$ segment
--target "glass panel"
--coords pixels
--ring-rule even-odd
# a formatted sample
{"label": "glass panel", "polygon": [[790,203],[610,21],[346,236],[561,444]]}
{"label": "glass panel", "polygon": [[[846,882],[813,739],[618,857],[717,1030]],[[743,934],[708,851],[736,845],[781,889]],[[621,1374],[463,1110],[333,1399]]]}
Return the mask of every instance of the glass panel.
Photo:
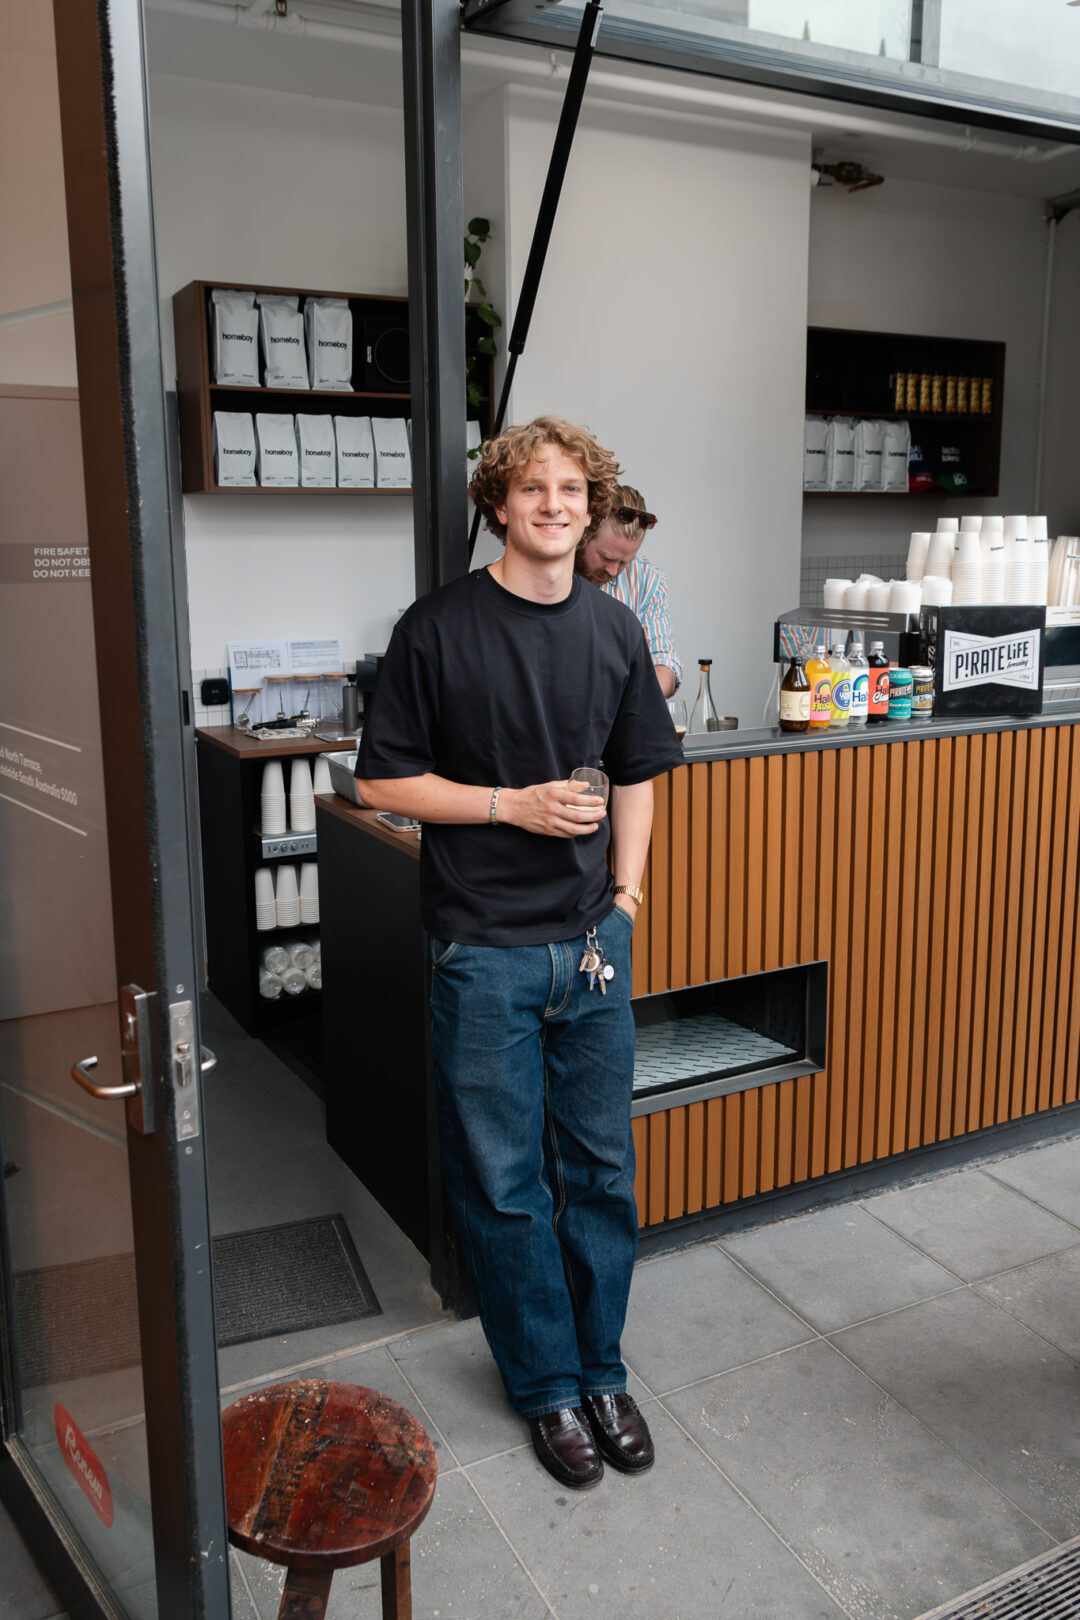
{"label": "glass panel", "polygon": [[[1025,8],[1005,0],[880,0],[866,5],[847,0],[607,0],[599,44],[601,53],[633,60],[694,68],[724,77],[797,86],[800,78],[835,87],[849,100],[907,99],[914,113],[949,107],[970,113],[972,122],[1007,120],[1029,125],[1034,133],[1075,138],[1080,128],[1080,96],[1075,68],[1080,52],[1080,11],[1061,0],[1036,0]],[[581,21],[583,0],[563,0],[542,10],[515,0],[488,13],[479,10],[479,0],[469,0],[466,13],[469,24],[540,41],[551,39],[566,43]]]}
{"label": "glass panel", "polygon": [[74,1060],[97,1056],[96,1081],[121,1083],[99,716],[75,370],[51,7],[6,8],[0,28],[0,133],[7,150],[34,154],[34,162],[8,165],[4,188],[5,254],[0,286],[0,916],[0,1288],[4,1329],[3,1388],[8,1442],[40,1484],[122,1614],[152,1620],[156,1607],[124,1104],[94,1100],[76,1087],[69,1073]]}

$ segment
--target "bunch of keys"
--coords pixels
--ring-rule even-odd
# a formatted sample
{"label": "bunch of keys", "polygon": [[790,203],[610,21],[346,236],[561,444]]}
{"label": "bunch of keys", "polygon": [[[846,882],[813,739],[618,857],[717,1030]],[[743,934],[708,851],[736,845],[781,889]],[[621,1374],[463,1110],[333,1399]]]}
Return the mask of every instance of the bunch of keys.
{"label": "bunch of keys", "polygon": [[597,941],[595,926],[587,932],[585,949],[578,969],[587,975],[590,992],[599,980],[602,993],[606,996],[606,982],[613,979],[615,972],[613,965],[606,960],[603,950]]}

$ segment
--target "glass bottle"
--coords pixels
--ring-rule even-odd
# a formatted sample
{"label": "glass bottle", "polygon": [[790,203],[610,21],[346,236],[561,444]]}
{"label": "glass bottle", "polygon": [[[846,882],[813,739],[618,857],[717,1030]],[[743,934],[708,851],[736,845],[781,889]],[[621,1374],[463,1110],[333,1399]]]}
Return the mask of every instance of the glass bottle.
{"label": "glass bottle", "polygon": [[809,728],[811,711],[811,686],[800,657],[794,654],[780,687],[779,727],[783,731],[804,732]]}
{"label": "glass bottle", "polygon": [[863,646],[861,633],[852,631],[846,653],[851,669],[851,697],[850,720],[851,725],[862,725],[867,721],[869,704],[869,665]]}
{"label": "glass bottle", "polygon": [[868,660],[870,685],[869,694],[868,720],[874,722],[888,720],[889,684],[889,660],[885,654],[883,642],[876,641],[871,644],[870,655]]}
{"label": "glass bottle", "polygon": [[719,718],[711,693],[710,681],[711,659],[699,659],[699,687],[691,715],[689,730],[691,734],[716,731],[720,729]]}
{"label": "glass bottle", "polygon": [[816,645],[814,657],[807,662],[806,672],[811,688],[811,712],[809,729],[820,730],[829,727],[831,710],[831,667],[826,655],[825,643]]}
{"label": "glass bottle", "polygon": [[830,718],[830,726],[836,728],[846,727],[849,723],[851,704],[851,669],[843,651],[843,644],[838,640],[833,643],[829,660],[832,673],[832,684]]}

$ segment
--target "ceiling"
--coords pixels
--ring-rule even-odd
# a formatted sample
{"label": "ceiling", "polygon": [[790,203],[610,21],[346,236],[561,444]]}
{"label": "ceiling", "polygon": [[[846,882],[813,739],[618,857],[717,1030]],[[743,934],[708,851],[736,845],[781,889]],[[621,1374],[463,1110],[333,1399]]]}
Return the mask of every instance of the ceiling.
{"label": "ceiling", "polygon": [[[888,177],[1044,199],[1080,189],[1080,146],[1067,147],[959,125],[685,73],[598,59],[594,64],[588,96],[742,122],[809,130],[816,155],[826,162],[851,158]],[[290,15],[283,25],[271,16],[273,0],[256,0],[240,6],[220,0],[147,0],[147,35],[150,72],[391,107],[401,105],[398,7],[392,0],[290,0]],[[565,81],[568,56],[509,41],[470,37],[463,42],[463,103],[506,81],[557,86]]]}

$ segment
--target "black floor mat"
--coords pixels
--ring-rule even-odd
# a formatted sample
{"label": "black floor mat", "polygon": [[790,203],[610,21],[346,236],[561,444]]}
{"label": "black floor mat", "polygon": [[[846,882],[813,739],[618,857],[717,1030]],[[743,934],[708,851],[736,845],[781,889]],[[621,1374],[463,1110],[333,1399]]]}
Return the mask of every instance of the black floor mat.
{"label": "black floor mat", "polygon": [[[334,1215],[218,1237],[213,1242],[218,1345],[226,1346],[379,1315],[382,1311],[342,1215]],[[34,1388],[139,1365],[140,1355],[133,1255],[129,1253],[17,1273],[14,1287],[19,1382],[23,1387]]]}

